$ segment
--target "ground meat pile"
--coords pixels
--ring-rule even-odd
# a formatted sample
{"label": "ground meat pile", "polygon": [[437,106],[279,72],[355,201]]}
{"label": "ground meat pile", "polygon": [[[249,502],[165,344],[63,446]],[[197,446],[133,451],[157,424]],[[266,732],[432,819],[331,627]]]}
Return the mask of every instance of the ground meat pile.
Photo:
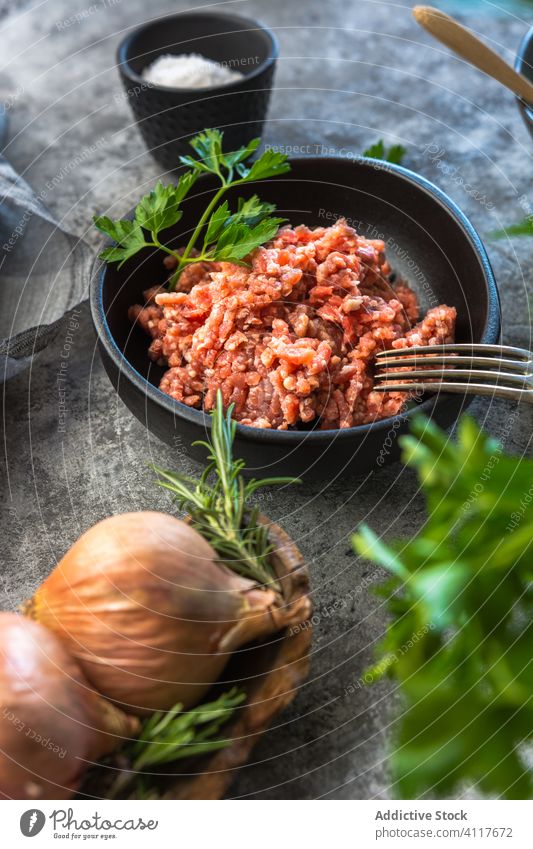
{"label": "ground meat pile", "polygon": [[249,268],[222,262],[200,262],[187,266],[178,282],[179,291],[170,293],[158,286],[145,293],[146,304],[130,307],[130,320],[138,322],[152,338],[148,356],[167,369],[159,385],[163,391],[184,404],[209,411],[215,406],[217,388],[222,390],[225,407],[234,402],[234,417],[242,424],[264,428],[288,429],[314,422],[322,429],[343,428],[368,423],[399,413],[408,398],[407,394],[374,392],[373,365],[375,353],[385,349],[453,342],[456,309],[443,305],[431,309],[420,322],[417,297],[405,282],[390,283],[391,273],[382,241],[362,239],[342,218],[331,227],[311,229],[304,226],[282,228],[274,240],[252,252]]}

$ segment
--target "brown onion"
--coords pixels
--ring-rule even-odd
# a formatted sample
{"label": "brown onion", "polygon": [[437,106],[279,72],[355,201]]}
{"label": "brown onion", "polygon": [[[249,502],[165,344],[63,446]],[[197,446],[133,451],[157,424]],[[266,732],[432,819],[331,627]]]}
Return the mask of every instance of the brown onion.
{"label": "brown onion", "polygon": [[86,769],[93,762],[138,732],[139,720],[126,716],[114,706],[95,693],[86,682],[78,666],[57,636],[40,625],[14,613],[0,613],[0,795],[5,798],[20,799],[67,799],[74,793]]}
{"label": "brown onion", "polygon": [[270,589],[262,589],[222,565],[211,547],[192,527],[172,516],[154,511],[118,515],[104,520],[83,534],[37,591],[26,612],[61,636],[91,683],[104,695],[134,714],[168,709],[179,701],[187,708],[197,703],[219,677],[233,652],[245,644],[303,620],[309,609],[283,607],[282,596]]}

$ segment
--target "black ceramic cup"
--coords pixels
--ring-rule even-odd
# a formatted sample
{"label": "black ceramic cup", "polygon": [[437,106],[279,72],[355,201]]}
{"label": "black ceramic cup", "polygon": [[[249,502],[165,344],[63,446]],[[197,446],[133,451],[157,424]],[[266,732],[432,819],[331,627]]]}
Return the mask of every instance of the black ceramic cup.
{"label": "black ceramic cup", "polygon": [[[258,193],[262,199],[277,204],[278,212],[293,224],[329,226],[341,214],[366,238],[384,238],[391,267],[410,283],[419,297],[423,311],[442,303],[457,307],[457,342],[497,343],[500,329],[499,297],[488,258],[477,232],[451,199],[426,179],[399,166],[364,158],[307,157],[292,159],[290,173],[247,187],[247,194]],[[211,417],[172,399],[158,388],[164,370],[148,359],[149,338],[128,320],[128,306],[142,302],[142,290],[167,279],[161,252],[147,248],[118,269],[116,264],[104,266],[91,283],[91,308],[104,367],[123,401],[148,430],[171,445],[178,443],[194,457],[205,460],[205,450],[191,445],[194,440],[206,438]],[[397,417],[346,429],[322,430],[318,428],[281,431],[237,425],[235,453],[246,461],[248,474],[259,477],[278,474],[330,480],[376,471],[399,456],[398,436],[407,431],[414,412],[420,410],[444,426],[451,424],[471,398],[439,392]],[[184,216],[168,234],[167,244],[180,247],[212,195],[208,179],[200,178],[184,205]]]}
{"label": "black ceramic cup", "polygon": [[[278,50],[277,40],[270,30],[253,20],[238,16],[215,13],[185,13],[158,19],[131,32],[119,45],[117,56],[118,67],[127,96],[140,131],[151,154],[167,171],[179,167],[179,156],[190,154],[189,140],[207,127],[224,130],[224,148],[233,151],[261,134],[269,102]],[[197,53],[241,72],[244,78],[217,87],[196,89],[178,89],[147,83],[141,71],[161,55]]]}

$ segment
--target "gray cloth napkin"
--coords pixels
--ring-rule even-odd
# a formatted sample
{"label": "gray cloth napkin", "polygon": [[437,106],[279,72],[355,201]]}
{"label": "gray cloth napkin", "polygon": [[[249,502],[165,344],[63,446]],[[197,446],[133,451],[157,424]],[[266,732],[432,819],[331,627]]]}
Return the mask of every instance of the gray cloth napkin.
{"label": "gray cloth napkin", "polygon": [[[65,315],[88,296],[88,283],[95,255],[86,243],[59,225],[39,197],[6,160],[0,157],[0,384],[29,366],[33,359],[55,336]],[[6,115],[0,112],[0,143],[6,134]]]}

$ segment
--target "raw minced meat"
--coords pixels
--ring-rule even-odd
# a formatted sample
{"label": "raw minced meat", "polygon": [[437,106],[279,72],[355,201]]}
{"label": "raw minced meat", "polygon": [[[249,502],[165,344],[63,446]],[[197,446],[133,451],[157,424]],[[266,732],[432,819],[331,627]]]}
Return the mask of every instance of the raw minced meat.
{"label": "raw minced meat", "polygon": [[303,226],[282,228],[274,240],[252,252],[249,268],[223,262],[205,262],[188,265],[180,277],[175,293],[156,286],[144,293],[146,304],[130,307],[130,320],[138,322],[152,338],[148,356],[167,369],[159,386],[164,392],[188,406],[213,410],[218,388],[222,390],[224,405],[235,404],[233,416],[242,424],[265,428],[289,429],[318,420],[322,429],[343,428],[368,423],[399,413],[409,397],[406,393],[374,391],[373,362],[376,353],[385,349],[453,342],[456,310],[443,304],[430,310],[420,322],[417,296],[405,281],[390,282],[391,271],[382,241],[364,239],[341,219],[331,227],[311,229]]}

